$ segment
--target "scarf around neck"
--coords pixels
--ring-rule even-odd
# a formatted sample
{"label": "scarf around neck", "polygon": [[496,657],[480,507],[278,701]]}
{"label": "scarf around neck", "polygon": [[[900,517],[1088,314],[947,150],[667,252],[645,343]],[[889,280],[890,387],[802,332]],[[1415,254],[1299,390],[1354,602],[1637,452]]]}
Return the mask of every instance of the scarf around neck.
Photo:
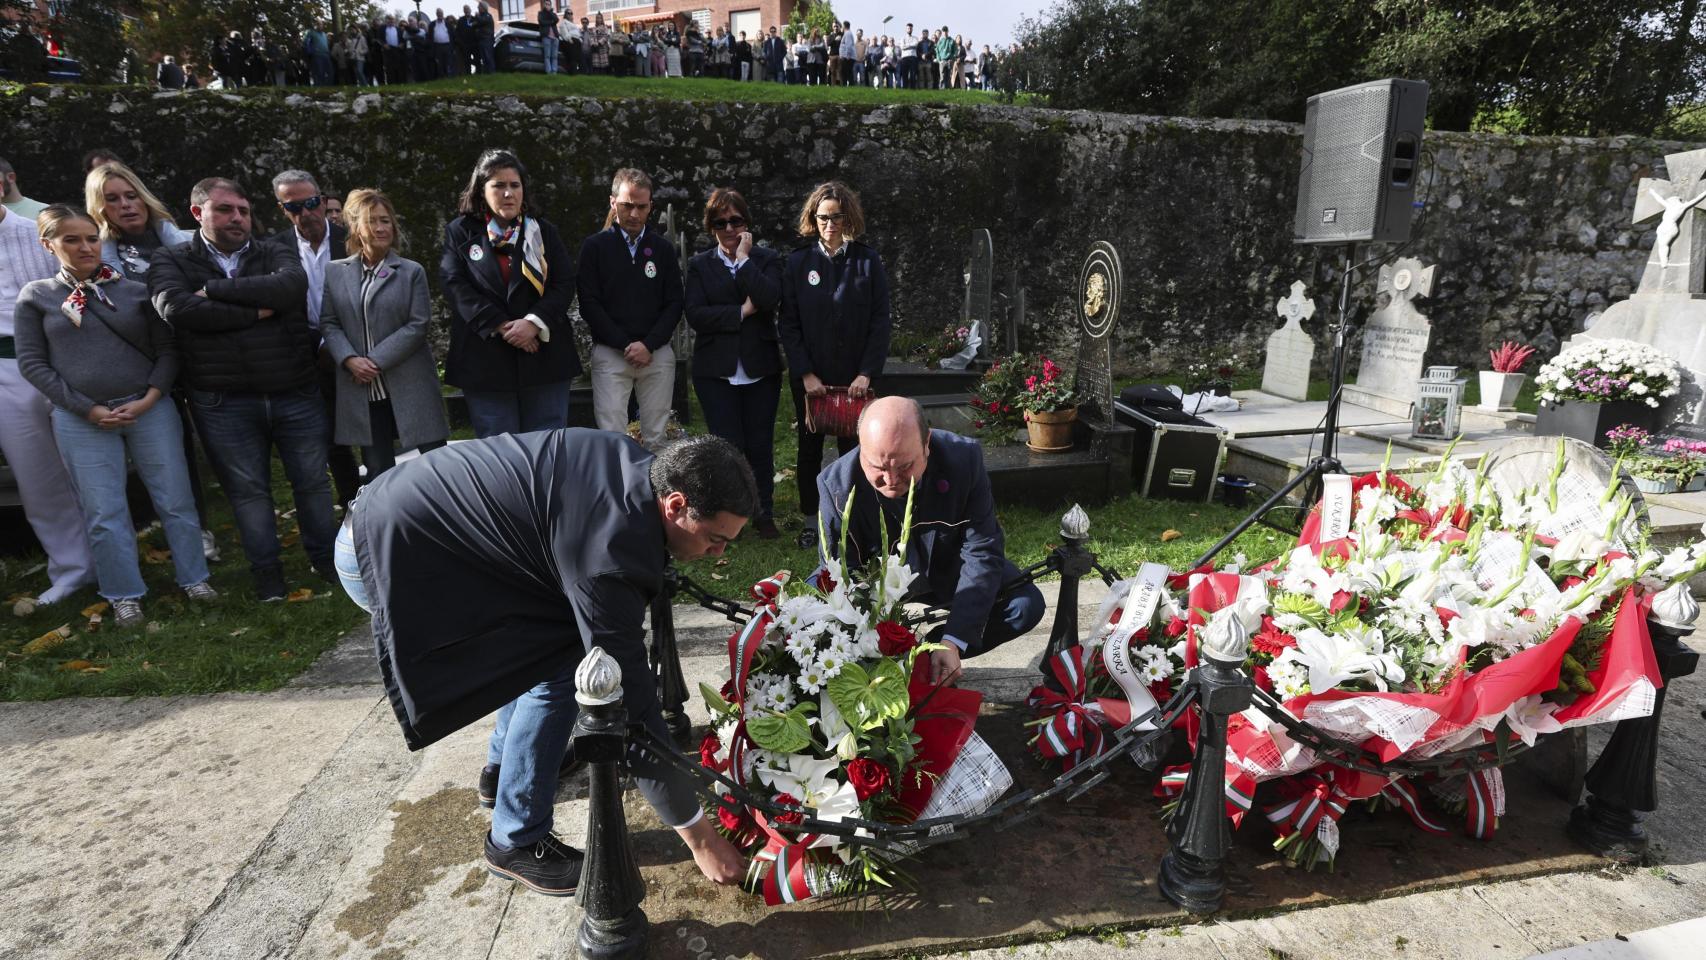
{"label": "scarf around neck", "polygon": [[101,285],[122,279],[122,275],[106,264],[102,264],[92,277],[86,280],[79,280],[71,272],[69,268],[62,265],[57,278],[71,289],[71,293],[61,306],[61,311],[76,327],[80,327],[91,295],[111,309],[116,309],[113,303],[100,288]]}
{"label": "scarf around neck", "polygon": [[488,237],[494,249],[503,254],[515,246],[518,234],[521,240],[521,260],[522,274],[533,287],[537,295],[543,295],[545,281],[548,275],[548,266],[543,255],[542,232],[536,220],[524,216],[519,218],[507,228],[500,226],[496,217],[488,217],[487,222]]}

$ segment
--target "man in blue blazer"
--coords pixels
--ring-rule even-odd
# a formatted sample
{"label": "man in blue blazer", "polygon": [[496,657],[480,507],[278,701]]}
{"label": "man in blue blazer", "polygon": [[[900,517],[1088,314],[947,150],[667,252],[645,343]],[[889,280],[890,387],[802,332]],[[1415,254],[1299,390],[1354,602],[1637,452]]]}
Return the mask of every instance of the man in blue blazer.
{"label": "man in blue blazer", "polygon": [[1020,571],[1004,555],[1004,537],[996,515],[980,442],[945,431],[928,429],[921,407],[909,397],[885,397],[870,403],[859,422],[859,447],[837,460],[819,476],[820,516],[827,535],[821,546],[824,557],[836,557],[841,538],[841,518],[851,494],[854,508],[847,529],[847,562],[856,568],[895,548],[905,512],[908,489],[917,483],[907,555],[909,566],[920,575],[910,599],[949,608],[948,621],[929,636],[945,648],[932,654],[931,681],[953,683],[960,677],[962,659],[977,656],[1031,630],[1041,620],[1046,604],[1033,582],[1002,589],[1020,577]]}

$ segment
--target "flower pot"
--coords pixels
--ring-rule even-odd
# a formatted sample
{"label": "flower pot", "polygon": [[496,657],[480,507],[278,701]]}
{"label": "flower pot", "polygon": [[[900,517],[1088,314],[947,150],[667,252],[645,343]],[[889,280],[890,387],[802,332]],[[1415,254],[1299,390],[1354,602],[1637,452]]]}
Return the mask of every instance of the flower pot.
{"label": "flower pot", "polygon": [[1566,400],[1559,404],[1542,403],[1538,411],[1535,434],[1571,437],[1600,448],[1607,447],[1606,432],[1620,425],[1628,423],[1650,431],[1656,429],[1658,411],[1639,401],[1620,401],[1597,403],[1575,400]]}
{"label": "flower pot", "polygon": [[1069,451],[1072,447],[1072,425],[1076,418],[1076,407],[1062,410],[1043,412],[1027,412],[1025,416],[1027,426],[1029,450],[1040,453],[1055,453]]}
{"label": "flower pot", "polygon": [[1686,485],[1681,487],[1681,492],[1693,492],[1706,490],[1706,474],[1694,476]]}
{"label": "flower pot", "polygon": [[1526,373],[1506,373],[1494,371],[1479,371],[1480,399],[1479,408],[1491,411],[1511,410],[1526,378]]}
{"label": "flower pot", "polygon": [[1657,479],[1636,476],[1632,478],[1640,491],[1649,494],[1666,494],[1678,492],[1679,486],[1675,477],[1669,477]]}

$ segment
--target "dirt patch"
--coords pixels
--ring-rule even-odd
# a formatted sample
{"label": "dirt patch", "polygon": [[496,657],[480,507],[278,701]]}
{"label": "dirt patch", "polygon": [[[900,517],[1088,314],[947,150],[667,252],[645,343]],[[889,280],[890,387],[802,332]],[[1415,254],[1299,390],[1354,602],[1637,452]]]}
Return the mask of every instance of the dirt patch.
{"label": "dirt patch", "polygon": [[[467,864],[477,852],[476,841],[485,829],[478,812],[477,791],[467,788],[446,789],[415,802],[399,801],[390,806],[395,819],[382,862],[369,879],[366,897],[348,906],[338,918],[333,928],[370,947],[379,947],[392,920],[424,901],[427,888],[442,879],[453,868]],[[458,887],[457,895],[477,889],[487,875],[478,868]]]}
{"label": "dirt patch", "polygon": [[471,867],[461,884],[451,893],[452,897],[460,897],[475,892],[484,886],[490,874],[485,868],[479,866]]}

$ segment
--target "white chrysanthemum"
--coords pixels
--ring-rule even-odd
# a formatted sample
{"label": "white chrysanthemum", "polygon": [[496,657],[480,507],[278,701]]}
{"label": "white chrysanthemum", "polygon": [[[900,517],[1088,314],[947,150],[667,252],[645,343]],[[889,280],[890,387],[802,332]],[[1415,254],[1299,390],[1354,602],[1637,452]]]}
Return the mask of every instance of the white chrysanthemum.
{"label": "white chrysanthemum", "polygon": [[824,651],[819,656],[813,666],[824,682],[834,678],[841,673],[846,663],[846,659],[836,654],[832,651]]}
{"label": "white chrysanthemum", "polygon": [[815,638],[803,631],[789,634],[785,642],[785,648],[797,663],[804,667],[814,658],[817,652],[817,642]]}
{"label": "white chrysanthemum", "polygon": [[1283,699],[1289,699],[1310,693],[1307,668],[1295,655],[1295,650],[1286,650],[1267,667],[1267,674],[1277,696]]}
{"label": "white chrysanthemum", "polygon": [[799,686],[804,693],[812,695],[818,694],[828,679],[824,674],[818,662],[814,660],[802,665],[799,679]]}

